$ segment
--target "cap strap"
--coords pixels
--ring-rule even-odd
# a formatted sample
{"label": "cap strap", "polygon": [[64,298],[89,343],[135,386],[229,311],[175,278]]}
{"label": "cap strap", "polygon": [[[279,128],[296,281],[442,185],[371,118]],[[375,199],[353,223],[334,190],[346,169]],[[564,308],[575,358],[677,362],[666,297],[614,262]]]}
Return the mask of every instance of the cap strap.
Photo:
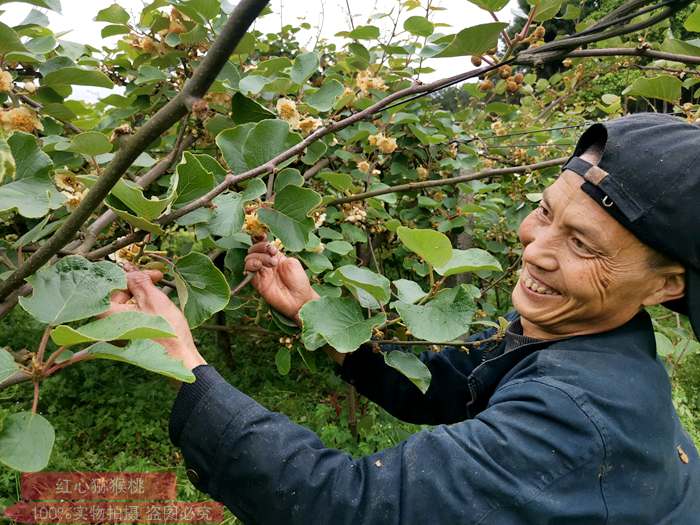
{"label": "cap strap", "polygon": [[563,167],[564,171],[566,169],[573,171],[582,177],[587,181],[597,186],[607,177],[608,173],[599,167],[588,162],[577,156],[572,156]]}

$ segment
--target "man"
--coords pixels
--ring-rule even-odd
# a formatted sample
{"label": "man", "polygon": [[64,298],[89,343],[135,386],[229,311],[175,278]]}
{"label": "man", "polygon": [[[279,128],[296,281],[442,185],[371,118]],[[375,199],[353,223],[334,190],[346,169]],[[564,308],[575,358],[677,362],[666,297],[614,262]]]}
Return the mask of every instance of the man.
{"label": "man", "polygon": [[[652,324],[643,307],[661,303],[688,314],[696,334],[700,331],[700,233],[694,215],[700,191],[700,128],[666,115],[640,114],[592,126],[584,134],[558,180],[544,191],[542,204],[524,220],[518,232],[524,247],[522,272],[512,295],[516,311],[504,340],[465,353],[453,348],[420,356],[432,372],[432,384],[425,395],[366,347],[346,356],[328,350],[340,367],[342,376],[364,394],[403,420],[438,425],[434,430],[420,432],[395,447],[355,461],[343,452],[326,448],[313,433],[264,408],[229,384],[199,356],[180,311],[140,272],[129,273],[129,289],[137,305],[115,305],[116,309],[137,308],[166,316],[181,337],[163,343],[170,353],[194,370],[197,381],[182,386],[171,414],[170,437],[182,449],[191,481],[248,523],[467,524],[700,524],[700,457],[674,411],[668,377],[656,354]],[[294,319],[303,304],[316,298],[300,263],[263,243],[252,247],[245,268],[256,273],[253,284],[274,308]]]}

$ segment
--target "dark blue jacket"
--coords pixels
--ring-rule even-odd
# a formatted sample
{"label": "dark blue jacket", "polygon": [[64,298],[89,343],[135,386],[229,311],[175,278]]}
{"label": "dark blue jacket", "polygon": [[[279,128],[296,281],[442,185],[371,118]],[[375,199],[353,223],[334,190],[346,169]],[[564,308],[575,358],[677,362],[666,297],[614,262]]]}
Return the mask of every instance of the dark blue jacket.
{"label": "dark blue jacket", "polygon": [[181,448],[191,481],[248,524],[531,524],[688,525],[700,523],[700,457],[674,411],[668,375],[656,355],[650,317],[643,311],[625,325],[606,333],[523,345],[503,354],[503,343],[486,344],[467,353],[452,349],[420,356],[432,372],[432,383],[425,396],[400,374],[384,365],[382,357],[364,348],[348,356],[341,372],[359,391],[403,420],[437,425],[433,430],[419,432],[395,447],[358,460],[341,451],[324,447],[314,433],[263,407],[225,381],[210,365],[196,367],[197,382],[182,385],[171,414],[170,437]]}

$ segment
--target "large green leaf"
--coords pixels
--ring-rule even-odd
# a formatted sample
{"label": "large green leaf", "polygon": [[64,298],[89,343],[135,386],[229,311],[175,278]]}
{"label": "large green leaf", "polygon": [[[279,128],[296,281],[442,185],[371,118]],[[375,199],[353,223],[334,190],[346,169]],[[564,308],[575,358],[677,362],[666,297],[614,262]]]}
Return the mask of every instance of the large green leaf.
{"label": "large green leaf", "polygon": [[447,44],[447,46],[434,56],[437,58],[471,55],[480,55],[497,45],[499,36],[502,30],[506,28],[508,24],[499,22],[493,22],[474,26],[462,30],[458,34],[441,38],[436,41],[437,44]]}
{"label": "large green leaf", "polygon": [[563,0],[528,0],[528,2],[536,11],[534,18],[535,21],[542,22],[546,21],[556,16],[561,7]]}
{"label": "large green leaf", "polygon": [[310,234],[314,227],[314,221],[308,215],[321,201],[321,196],[313,190],[290,185],[283,188],[275,197],[274,208],[261,208],[258,212],[259,220],[267,225],[274,235],[278,237],[289,251],[302,251],[306,245]]}
{"label": "large green leaf", "polygon": [[208,319],[215,313],[224,309],[228,304],[230,297],[230,289],[223,274],[206,255],[196,252],[192,252],[186,256],[179,259],[175,265],[175,270],[185,288],[177,287],[181,306],[191,327],[196,327]]}
{"label": "large green leaf", "polygon": [[[122,203],[135,213],[139,217],[148,221],[152,221],[161,215],[173,201],[176,196],[176,189],[178,185],[179,176],[177,171],[171,178],[169,187],[165,196],[161,198],[153,197],[147,198],[144,194],[142,188],[136,184],[128,180],[120,179],[110,192],[111,196],[115,197]],[[78,179],[89,187],[93,186],[97,179],[95,176],[83,176]],[[121,210],[119,203],[115,203],[112,199],[108,199],[106,202],[114,211]]]}
{"label": "large green leaf", "polygon": [[80,256],[69,256],[59,260],[56,264],[41,269],[27,280],[33,287],[32,296],[19,298],[21,307],[42,323],[56,325],[91,317],[104,312],[110,307],[110,292],[126,288],[126,275],[116,264],[107,261],[91,262]]}
{"label": "large green leaf", "polygon": [[104,134],[92,131],[78,134],[72,138],[69,149],[71,151],[89,156],[95,156],[109,152],[112,150],[112,145]]}
{"label": "large green leaf", "polygon": [[391,282],[396,288],[399,301],[409,304],[413,304],[427,295],[422,289],[419,284],[413,281],[405,279],[400,279]]}
{"label": "large green leaf", "polygon": [[391,297],[390,282],[387,278],[366,268],[361,268],[354,265],[346,265],[338,268],[337,272],[340,279],[344,284],[349,285],[351,289],[358,288],[364,290],[370,294],[382,304],[387,303]]}
{"label": "large green leaf", "polygon": [[413,335],[419,339],[437,342],[449,342],[469,331],[470,325],[475,308],[472,297],[461,287],[444,290],[432,300],[424,305],[413,305],[400,302],[392,303]]}
{"label": "large green leaf", "polygon": [[17,371],[19,367],[14,358],[8,351],[4,349],[0,349],[0,382],[4,381],[5,379],[9,377]]}
{"label": "large green leaf", "polygon": [[112,89],[114,86],[111,80],[105,74],[100,71],[92,69],[85,69],[78,67],[64,67],[47,73],[42,79],[42,86],[52,87],[66,85],[77,85],[94,86]]}
{"label": "large green leaf", "polygon": [[413,229],[401,226],[397,230],[398,237],[407,248],[417,254],[428,263],[435,267],[446,265],[452,256],[452,247],[449,238],[445,235],[437,231],[428,229]]}
{"label": "large green leaf", "polygon": [[247,165],[244,159],[243,154],[247,137],[255,126],[255,123],[249,122],[223,131],[218,134],[215,141],[221,152],[228,166],[233,173],[239,174],[247,170]]}
{"label": "large green leaf", "polygon": [[163,346],[153,341],[143,339],[130,342],[126,347],[118,347],[106,342],[98,342],[87,349],[89,354],[96,358],[113,360],[128,363],[153,372],[184,382],[191,383],[195,381],[195,375],[186,368],[183,362],[170,356]]}
{"label": "large green leaf", "polygon": [[94,321],[76,328],[65,325],[58,326],[51,332],[51,338],[57,345],[68,346],[88,342],[147,339],[176,337],[176,335],[166,320],[160,316],[147,314],[135,311],[133,312],[121,312],[113,314],[106,318]]}
{"label": "large green leaf", "polygon": [[212,234],[222,237],[229,237],[236,233],[240,232],[244,221],[243,200],[240,194],[231,192],[226,192],[216,197],[212,202],[214,208],[207,227]]}
{"label": "large green leaf", "polygon": [[0,23],[0,54],[4,55],[10,52],[28,52],[27,48],[22,44],[18,35],[13,29],[1,22]]}
{"label": "large green leaf", "polygon": [[94,20],[96,21],[105,22],[116,24],[128,24],[130,17],[127,11],[118,4],[114,3],[98,12]]}
{"label": "large green leaf", "polygon": [[0,0],[0,5],[6,4],[11,2],[24,3],[40,7],[45,8],[61,13],[61,4],[60,0]]}
{"label": "large green leaf", "polygon": [[374,328],[383,324],[386,320],[385,315],[380,314],[368,319],[364,318],[359,304],[351,298],[343,298],[323,297],[318,300],[307,302],[301,309],[299,314],[303,324],[302,335],[302,341],[307,349],[314,350],[324,345],[328,344],[341,353],[351,352],[370,339]]}
{"label": "large green leaf", "polygon": [[693,12],[684,22],[684,27],[687,31],[696,32],[700,32],[700,5],[698,5]]}
{"label": "large green leaf", "polygon": [[275,356],[275,362],[278,372],[282,375],[287,375],[291,368],[291,353],[287,347],[281,347],[277,352]]}
{"label": "large green leaf", "polygon": [[507,5],[509,0],[467,0],[470,2],[485,10],[494,12],[498,11],[502,9]]}
{"label": "large green leaf", "polygon": [[306,97],[305,102],[315,109],[321,112],[329,111],[333,106],[338,97],[342,94],[344,89],[342,83],[334,79],[330,79],[325,81],[319,90]]}
{"label": "large green leaf", "polygon": [[434,28],[434,24],[428,19],[422,16],[411,16],[404,21],[403,28],[412,34],[425,37],[432,35]]}
{"label": "large green leaf", "polygon": [[666,52],[684,55],[696,56],[700,56],[700,43],[697,39],[689,41],[685,41],[672,38],[666,38],[662,44],[661,49]]}
{"label": "large green leaf", "polygon": [[485,250],[474,248],[466,250],[453,249],[451,259],[444,265],[435,267],[435,271],[441,275],[448,276],[467,272],[488,271],[501,271],[502,267],[497,259]]}
{"label": "large green leaf", "polygon": [[23,472],[35,472],[43,470],[48,464],[55,439],[55,433],[51,424],[41,415],[26,411],[12,414],[4,418],[0,435],[0,461],[8,467]]}
{"label": "large green leaf", "polygon": [[629,86],[623,91],[623,94],[633,96],[640,96],[650,98],[664,100],[673,103],[678,103],[681,95],[682,85],[681,80],[674,76],[665,74],[650,78],[644,77],[638,78]]}
{"label": "large green leaf", "polygon": [[395,351],[391,351],[384,354],[384,360],[387,365],[395,369],[405,376],[425,394],[430,385],[431,379],[431,373],[427,366],[415,355],[409,352]]}
{"label": "large green leaf", "polygon": [[177,196],[174,202],[174,206],[177,207],[184,205],[193,200],[202,196],[211,190],[214,186],[215,182],[213,174],[204,167],[195,155],[185,151],[182,162],[177,167],[176,172],[178,177],[177,188],[176,192]]}
{"label": "large green leaf", "polygon": [[236,92],[233,96],[232,101],[232,120],[238,125],[250,122],[256,122],[267,119],[274,119],[275,115],[257,102],[247,97],[240,92]]}
{"label": "large green leaf", "polygon": [[299,134],[290,132],[288,123],[282,120],[275,119],[259,121],[246,137],[245,145],[243,151],[243,158],[249,170],[262,165],[298,143],[302,140]]}
{"label": "large green leaf", "polygon": [[297,84],[303,84],[311,75],[319,69],[319,58],[316,52],[309,52],[298,55],[295,59],[291,70],[290,77],[293,82]]}
{"label": "large green leaf", "polygon": [[16,167],[15,160],[12,154],[12,150],[7,142],[4,138],[0,138],[0,185],[6,180],[14,179],[16,172]]}
{"label": "large green leaf", "polygon": [[[15,209],[24,217],[33,218],[41,218],[52,209],[60,207],[65,201],[65,197],[58,191],[50,180],[49,174],[53,165],[49,156],[40,149],[35,137],[31,134],[16,132],[7,141],[16,165],[15,180],[0,187],[0,212]],[[10,160],[6,158],[5,163]]]}

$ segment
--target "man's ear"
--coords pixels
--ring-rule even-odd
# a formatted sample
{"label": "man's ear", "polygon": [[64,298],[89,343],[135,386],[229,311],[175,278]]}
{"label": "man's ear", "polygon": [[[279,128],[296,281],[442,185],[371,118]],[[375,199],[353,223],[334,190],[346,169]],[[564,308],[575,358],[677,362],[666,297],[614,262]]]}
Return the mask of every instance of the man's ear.
{"label": "man's ear", "polygon": [[685,288],[685,270],[681,265],[675,264],[658,270],[658,278],[659,284],[656,289],[643,301],[643,306],[650,306],[663,303],[669,301],[679,299],[684,296]]}

